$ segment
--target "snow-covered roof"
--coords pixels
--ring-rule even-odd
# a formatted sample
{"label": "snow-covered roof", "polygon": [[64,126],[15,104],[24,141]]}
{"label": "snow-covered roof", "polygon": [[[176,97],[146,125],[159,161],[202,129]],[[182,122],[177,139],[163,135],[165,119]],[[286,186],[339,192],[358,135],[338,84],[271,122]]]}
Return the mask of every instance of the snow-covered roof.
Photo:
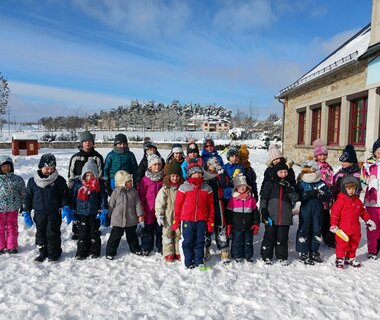
{"label": "snow-covered roof", "polygon": [[12,136],[13,140],[37,140],[38,142],[38,136],[36,134],[24,133],[14,133]]}
{"label": "snow-covered roof", "polygon": [[366,52],[368,48],[370,40],[370,32],[371,28],[369,24],[361,30],[348,40],[316,66],[292,84],[281,90],[279,94],[276,98],[281,98],[285,96],[289,91],[327,74],[332,71],[336,69],[358,60],[358,58]]}

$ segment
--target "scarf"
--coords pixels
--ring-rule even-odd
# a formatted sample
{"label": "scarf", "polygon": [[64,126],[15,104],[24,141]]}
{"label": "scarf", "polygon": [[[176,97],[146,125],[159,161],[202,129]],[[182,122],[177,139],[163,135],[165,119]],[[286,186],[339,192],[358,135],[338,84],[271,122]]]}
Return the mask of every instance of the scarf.
{"label": "scarf", "polygon": [[240,193],[236,191],[233,192],[233,197],[241,200],[246,200],[250,198],[251,197],[251,193],[249,189],[246,192],[242,193]]}
{"label": "scarf", "polygon": [[160,172],[155,173],[149,170],[148,169],[145,173],[145,176],[151,180],[154,181],[159,181],[163,179],[164,175],[164,170],[158,171]]}
{"label": "scarf", "polygon": [[190,177],[186,180],[190,183],[196,186],[197,186],[201,185],[204,179],[203,178],[203,177],[194,178],[196,177]]}
{"label": "scarf", "polygon": [[89,197],[89,195],[93,192],[100,192],[100,188],[99,179],[93,178],[88,181],[83,181],[82,183],[82,187],[79,189],[78,194],[78,199],[79,199],[83,201],[88,201]]}
{"label": "scarf", "polygon": [[34,175],[34,180],[37,186],[41,188],[45,188],[45,187],[54,183],[54,182],[58,177],[58,171],[56,170],[50,175],[46,177],[42,175],[42,174],[41,170],[38,170]]}

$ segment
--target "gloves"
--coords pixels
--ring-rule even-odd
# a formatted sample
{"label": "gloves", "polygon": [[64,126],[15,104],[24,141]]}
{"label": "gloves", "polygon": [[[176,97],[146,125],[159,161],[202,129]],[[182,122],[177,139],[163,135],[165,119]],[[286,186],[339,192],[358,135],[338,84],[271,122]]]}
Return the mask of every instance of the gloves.
{"label": "gloves", "polygon": [[214,224],[213,222],[211,223],[207,223],[207,230],[209,234],[212,234],[214,231]]}
{"label": "gloves", "polygon": [[335,234],[339,229],[337,226],[331,226],[329,230],[331,230],[329,231]]}
{"label": "gloves", "polygon": [[62,219],[63,221],[65,217],[66,219],[66,221],[68,225],[73,221],[75,220],[74,211],[68,206],[64,206],[61,211]]}
{"label": "gloves", "polygon": [[374,221],[372,220],[367,220],[366,222],[367,228],[368,226],[369,231],[373,231],[376,230],[376,225]]}
{"label": "gloves", "polygon": [[252,225],[250,229],[251,230],[252,230],[254,235],[257,235],[259,231],[260,228],[259,225]]}
{"label": "gloves", "polygon": [[269,214],[267,208],[261,208],[261,212],[260,210],[261,215],[261,219],[262,223],[266,224],[268,220],[269,216]]}
{"label": "gloves", "polygon": [[157,217],[157,223],[159,226],[163,226],[164,225],[165,217],[160,215],[158,219]]}
{"label": "gloves", "polygon": [[177,230],[179,226],[177,222],[174,220],[173,219],[172,227],[171,227],[173,231],[176,231]]}
{"label": "gloves", "polygon": [[105,227],[109,226],[107,224],[107,220],[108,210],[104,209],[100,211],[96,217],[96,219],[99,219],[102,226],[107,226]]}
{"label": "gloves", "polygon": [[31,213],[29,212],[24,212],[22,213],[25,225],[29,228],[31,228],[33,225],[33,221],[31,217]]}
{"label": "gloves", "polygon": [[312,190],[305,192],[305,195],[307,199],[316,198],[318,196],[319,192],[318,190]]}
{"label": "gloves", "polygon": [[284,180],[280,181],[279,184],[285,188],[289,188],[290,187],[290,183],[288,181]]}
{"label": "gloves", "polygon": [[270,226],[274,225],[273,224],[273,220],[269,217],[268,216],[267,224]]}
{"label": "gloves", "polygon": [[228,224],[227,227],[226,234],[228,238],[230,238],[232,229],[232,225],[230,224]]}
{"label": "gloves", "polygon": [[377,184],[377,179],[375,178],[371,178],[370,180],[369,178],[368,185],[368,190],[371,190],[372,188],[377,189],[378,185]]}
{"label": "gloves", "polygon": [[138,237],[141,237],[142,236],[144,232],[145,224],[144,222],[139,222],[137,225],[136,229],[136,233]]}

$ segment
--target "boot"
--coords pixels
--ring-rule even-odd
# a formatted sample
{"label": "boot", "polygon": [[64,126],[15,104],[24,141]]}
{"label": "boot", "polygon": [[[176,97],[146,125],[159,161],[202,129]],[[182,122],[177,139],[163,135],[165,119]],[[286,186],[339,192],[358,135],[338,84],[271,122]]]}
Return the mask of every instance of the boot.
{"label": "boot", "polygon": [[351,258],[349,261],[350,265],[355,268],[359,268],[361,267],[361,263],[356,260],[355,258]]}
{"label": "boot", "polygon": [[320,253],[317,251],[315,252],[310,253],[310,259],[315,262],[318,263],[322,263],[323,261],[320,256]]}
{"label": "boot", "polygon": [[204,250],[204,259],[206,262],[209,258],[210,259],[211,256],[210,251],[208,247],[205,247]]}
{"label": "boot", "polygon": [[344,260],[340,258],[337,258],[335,264],[337,268],[341,268],[342,270],[344,267]]}
{"label": "boot", "polygon": [[48,256],[47,250],[45,246],[39,246],[39,256],[38,256],[33,260],[36,262],[43,262]]}
{"label": "boot", "polygon": [[229,251],[227,250],[223,250],[221,253],[221,260],[223,264],[227,264],[231,262],[230,257]]}

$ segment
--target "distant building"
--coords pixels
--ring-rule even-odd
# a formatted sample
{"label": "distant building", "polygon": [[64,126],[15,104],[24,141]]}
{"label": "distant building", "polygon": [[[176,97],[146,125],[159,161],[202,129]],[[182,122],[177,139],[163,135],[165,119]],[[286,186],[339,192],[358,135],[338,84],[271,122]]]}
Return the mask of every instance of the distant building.
{"label": "distant building", "polygon": [[207,132],[228,132],[230,129],[230,121],[229,121],[225,119],[214,118],[210,118],[208,119],[202,123],[202,131]]}
{"label": "distant building", "polygon": [[195,115],[188,119],[184,125],[184,129],[187,131],[199,131],[202,129],[202,125],[204,121],[205,117],[202,115]]}
{"label": "distant building", "polygon": [[12,155],[19,155],[23,156],[38,155],[39,144],[38,143],[38,136],[34,134],[17,133],[12,136]]}
{"label": "distant building", "polygon": [[312,142],[319,137],[327,146],[329,151],[329,162],[335,165],[346,144],[354,144],[359,160],[363,161],[370,155],[374,141],[380,136],[380,0],[373,0],[371,24],[366,26],[316,66],[292,84],[280,91],[276,97],[284,106],[283,145],[283,151],[286,156],[298,162],[302,161],[307,155],[312,154]]}

